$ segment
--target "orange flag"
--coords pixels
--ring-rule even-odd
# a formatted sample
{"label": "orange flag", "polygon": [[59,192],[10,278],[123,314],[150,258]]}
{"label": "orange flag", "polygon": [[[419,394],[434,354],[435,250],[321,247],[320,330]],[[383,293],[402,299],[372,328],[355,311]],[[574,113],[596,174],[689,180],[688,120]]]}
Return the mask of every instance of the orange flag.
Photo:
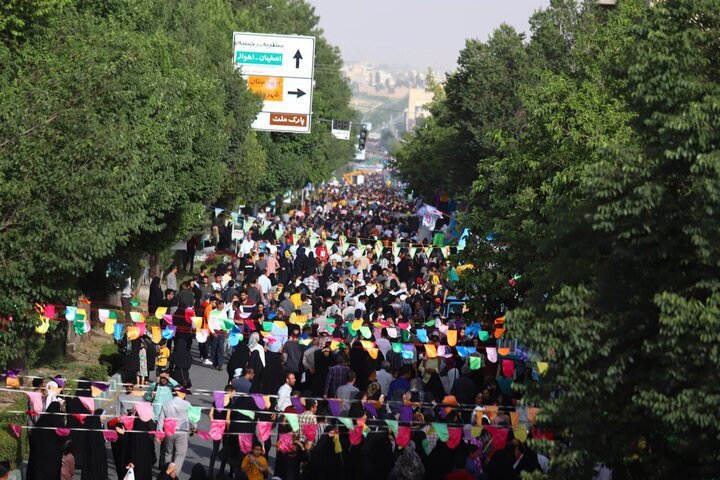
{"label": "orange flag", "polygon": [[429,358],[433,358],[437,357],[437,353],[436,346],[433,344],[425,344],[425,350],[426,354]]}
{"label": "orange flag", "polygon": [[448,330],[447,335],[447,341],[449,346],[455,346],[457,342],[457,330]]}

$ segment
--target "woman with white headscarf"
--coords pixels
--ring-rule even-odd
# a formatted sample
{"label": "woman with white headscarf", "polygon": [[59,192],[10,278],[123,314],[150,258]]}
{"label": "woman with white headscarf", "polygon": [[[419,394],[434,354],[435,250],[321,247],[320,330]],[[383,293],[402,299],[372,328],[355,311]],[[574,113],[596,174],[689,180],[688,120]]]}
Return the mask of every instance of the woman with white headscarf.
{"label": "woman with white headscarf", "polygon": [[251,334],[248,343],[248,348],[250,352],[250,356],[246,366],[253,369],[255,374],[250,391],[252,393],[263,393],[262,384],[262,380],[265,368],[266,358],[266,350],[261,342],[260,335],[257,331]]}

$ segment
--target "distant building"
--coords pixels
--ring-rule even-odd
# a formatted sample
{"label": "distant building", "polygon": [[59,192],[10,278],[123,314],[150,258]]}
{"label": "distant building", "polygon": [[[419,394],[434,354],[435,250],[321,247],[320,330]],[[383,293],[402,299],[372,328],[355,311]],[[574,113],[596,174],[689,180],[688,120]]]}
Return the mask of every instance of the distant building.
{"label": "distant building", "polygon": [[406,130],[409,131],[413,129],[416,125],[418,120],[430,116],[430,113],[427,108],[427,105],[433,101],[433,93],[424,89],[416,88],[409,89],[407,112],[406,119]]}

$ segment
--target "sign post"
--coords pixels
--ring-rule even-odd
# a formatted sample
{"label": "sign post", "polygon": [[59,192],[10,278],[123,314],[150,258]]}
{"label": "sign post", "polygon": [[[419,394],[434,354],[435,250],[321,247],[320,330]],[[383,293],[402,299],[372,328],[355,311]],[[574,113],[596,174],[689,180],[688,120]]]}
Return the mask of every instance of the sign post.
{"label": "sign post", "polygon": [[301,133],[310,133],[311,126],[315,47],[315,37],[303,36],[248,33],[235,32],[233,36],[234,52],[233,60],[235,67],[240,70],[250,90],[263,96],[264,101],[262,110],[252,124],[252,128],[263,131]]}

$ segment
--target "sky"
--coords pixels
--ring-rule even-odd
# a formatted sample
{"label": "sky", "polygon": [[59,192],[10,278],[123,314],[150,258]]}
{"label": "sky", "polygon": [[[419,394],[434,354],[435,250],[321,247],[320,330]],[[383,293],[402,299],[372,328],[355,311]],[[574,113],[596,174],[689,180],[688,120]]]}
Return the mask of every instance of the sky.
{"label": "sky", "polygon": [[320,25],[331,44],[339,47],[346,62],[364,61],[378,65],[383,64],[414,67],[423,70],[427,67],[447,69],[454,69],[459,52],[463,47],[467,38],[486,40],[489,34],[503,22],[510,24],[520,31],[528,31],[528,19],[536,9],[547,6],[550,0],[305,0],[314,6],[320,18]]}

